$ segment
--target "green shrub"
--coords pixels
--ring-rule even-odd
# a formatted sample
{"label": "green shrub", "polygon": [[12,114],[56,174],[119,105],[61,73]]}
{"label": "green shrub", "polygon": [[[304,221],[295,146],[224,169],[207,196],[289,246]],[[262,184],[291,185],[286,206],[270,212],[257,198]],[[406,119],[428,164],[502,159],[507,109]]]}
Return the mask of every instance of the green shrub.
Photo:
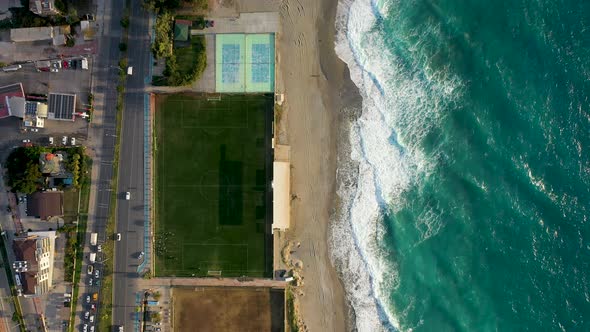
{"label": "green shrub", "polygon": [[126,15],[121,19],[120,23],[123,28],[127,29],[129,27],[130,23],[129,17],[130,16]]}
{"label": "green shrub", "polygon": [[155,38],[152,47],[152,51],[155,58],[166,58],[172,56],[172,48],[173,44],[172,35],[173,17],[171,13],[167,12],[163,12],[162,14],[158,15],[156,22],[155,34]]}
{"label": "green shrub", "polygon": [[119,50],[122,52],[126,52],[127,50],[127,44],[122,42],[120,43],[119,44]]}

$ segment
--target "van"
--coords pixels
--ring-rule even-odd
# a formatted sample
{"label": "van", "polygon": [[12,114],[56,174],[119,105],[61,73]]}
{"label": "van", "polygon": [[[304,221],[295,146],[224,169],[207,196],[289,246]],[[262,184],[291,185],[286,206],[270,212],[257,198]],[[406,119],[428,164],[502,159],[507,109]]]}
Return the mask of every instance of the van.
{"label": "van", "polygon": [[13,65],[11,66],[7,66],[2,68],[3,71],[5,72],[16,71],[22,68],[22,66],[20,65]]}

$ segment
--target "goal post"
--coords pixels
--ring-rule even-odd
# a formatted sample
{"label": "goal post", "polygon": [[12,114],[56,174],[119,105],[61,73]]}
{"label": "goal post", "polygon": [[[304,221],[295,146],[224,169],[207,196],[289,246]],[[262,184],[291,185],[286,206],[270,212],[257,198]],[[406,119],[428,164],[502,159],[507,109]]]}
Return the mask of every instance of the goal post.
{"label": "goal post", "polygon": [[207,96],[207,101],[221,101],[221,94],[211,94]]}
{"label": "goal post", "polygon": [[215,276],[220,277],[222,273],[222,271],[220,270],[208,270],[207,274],[211,276]]}

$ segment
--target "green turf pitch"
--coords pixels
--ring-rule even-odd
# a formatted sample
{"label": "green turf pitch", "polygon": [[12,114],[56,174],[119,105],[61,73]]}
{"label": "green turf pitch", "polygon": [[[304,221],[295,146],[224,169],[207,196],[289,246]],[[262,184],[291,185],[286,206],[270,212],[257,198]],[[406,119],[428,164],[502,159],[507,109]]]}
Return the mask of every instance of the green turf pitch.
{"label": "green turf pitch", "polygon": [[154,250],[155,254],[155,275],[160,276],[205,276],[210,271],[222,271],[222,276],[238,276],[267,277],[272,275],[269,228],[267,183],[270,178],[270,122],[272,118],[273,95],[223,95],[220,100],[214,100],[210,97],[185,94],[158,96],[155,118],[155,197],[156,201]]}

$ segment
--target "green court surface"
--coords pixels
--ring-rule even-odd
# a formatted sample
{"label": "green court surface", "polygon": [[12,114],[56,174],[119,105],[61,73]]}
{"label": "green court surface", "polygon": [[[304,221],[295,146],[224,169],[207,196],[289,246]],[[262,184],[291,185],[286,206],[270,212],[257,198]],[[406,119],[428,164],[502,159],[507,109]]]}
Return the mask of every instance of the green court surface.
{"label": "green court surface", "polygon": [[275,70],[275,47],[274,34],[216,34],[216,41],[215,53],[216,61],[216,92],[274,92]]}
{"label": "green court surface", "polygon": [[160,276],[204,276],[209,275],[267,277],[272,276],[272,237],[270,233],[270,194],[268,190],[271,176],[270,136],[273,107],[273,95],[269,94],[259,95],[218,95],[214,96],[180,95],[158,96],[155,124],[155,196],[156,200],[154,249],[155,255],[155,275]]}

